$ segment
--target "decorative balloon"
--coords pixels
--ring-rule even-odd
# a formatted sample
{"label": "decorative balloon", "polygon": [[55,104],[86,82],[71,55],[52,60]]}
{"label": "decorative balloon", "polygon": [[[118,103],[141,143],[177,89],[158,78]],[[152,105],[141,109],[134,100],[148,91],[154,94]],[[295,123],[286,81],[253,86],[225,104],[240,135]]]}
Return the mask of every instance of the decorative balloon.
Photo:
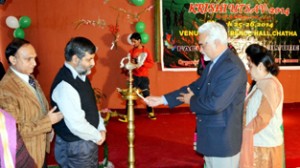
{"label": "decorative balloon", "polygon": [[129,34],[127,38],[127,40],[128,44],[133,45],[133,44],[130,38],[132,34]]}
{"label": "decorative balloon", "polygon": [[21,28],[25,28],[29,27],[31,23],[31,19],[27,16],[22,16],[21,18],[20,16],[19,23]]}
{"label": "decorative balloon", "polygon": [[136,31],[139,33],[143,33],[146,27],[145,23],[141,21],[139,22],[137,22],[135,26]]}
{"label": "decorative balloon", "polygon": [[8,16],[6,19],[6,25],[10,28],[15,29],[13,33],[13,36],[16,38],[24,39],[25,35],[24,28],[28,28],[31,24],[31,19],[27,16],[21,16],[19,19],[19,20],[14,16]]}
{"label": "decorative balloon", "polygon": [[145,44],[149,41],[149,35],[146,33],[141,33],[141,41],[144,45]]}
{"label": "decorative balloon", "polygon": [[19,28],[20,25],[19,24],[18,19],[14,16],[8,16],[6,19],[6,25],[10,28],[14,29]]}
{"label": "decorative balloon", "polygon": [[24,30],[22,28],[18,28],[16,29],[15,29],[13,34],[15,38],[17,38],[24,39],[25,35]]}
{"label": "decorative balloon", "polygon": [[137,6],[141,6],[144,5],[145,1],[146,0],[131,0],[132,3]]}

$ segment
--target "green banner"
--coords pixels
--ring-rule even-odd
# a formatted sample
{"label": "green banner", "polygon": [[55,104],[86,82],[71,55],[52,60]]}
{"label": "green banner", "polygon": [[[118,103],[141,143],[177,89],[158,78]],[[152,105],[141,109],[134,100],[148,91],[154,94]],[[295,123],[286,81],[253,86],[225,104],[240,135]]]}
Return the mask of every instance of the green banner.
{"label": "green banner", "polygon": [[200,53],[198,49],[198,27],[202,24],[209,21],[223,20],[227,23],[228,29],[229,42],[237,49],[239,56],[246,65],[246,59],[245,48],[252,43],[258,43],[268,48],[274,56],[276,61],[281,67],[281,69],[300,69],[299,51],[300,27],[300,0],[288,0],[284,1],[280,0],[163,0],[156,4],[159,6],[159,20],[156,24],[160,25],[160,32],[157,32],[159,41],[158,51],[160,51],[162,70],[167,71],[195,71],[199,60]]}

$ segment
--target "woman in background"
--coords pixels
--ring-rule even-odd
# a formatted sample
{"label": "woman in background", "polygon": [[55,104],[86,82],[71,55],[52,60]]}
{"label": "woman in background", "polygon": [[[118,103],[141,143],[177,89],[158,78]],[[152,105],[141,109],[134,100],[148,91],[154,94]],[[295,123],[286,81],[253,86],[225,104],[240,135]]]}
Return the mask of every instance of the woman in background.
{"label": "woman in background", "polygon": [[253,44],[247,47],[246,52],[249,64],[249,72],[253,80],[253,82],[245,101],[244,118],[243,143],[242,144],[240,166],[242,168],[250,167],[257,168],[276,168],[282,167],[284,163],[283,150],[283,133],[280,126],[283,124],[282,111],[284,95],[282,85],[276,77],[278,75],[279,71],[278,65],[274,61],[274,59],[270,52],[264,47],[257,44]]}

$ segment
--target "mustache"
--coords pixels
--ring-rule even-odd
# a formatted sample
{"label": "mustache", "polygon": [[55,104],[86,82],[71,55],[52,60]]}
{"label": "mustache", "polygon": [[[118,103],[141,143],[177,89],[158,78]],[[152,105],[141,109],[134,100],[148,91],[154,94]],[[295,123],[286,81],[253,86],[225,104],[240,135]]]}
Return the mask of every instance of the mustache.
{"label": "mustache", "polygon": [[76,71],[77,71],[79,75],[87,75],[91,73],[91,69],[95,66],[93,65],[88,66],[90,67],[85,68],[79,65],[79,66],[76,67]]}

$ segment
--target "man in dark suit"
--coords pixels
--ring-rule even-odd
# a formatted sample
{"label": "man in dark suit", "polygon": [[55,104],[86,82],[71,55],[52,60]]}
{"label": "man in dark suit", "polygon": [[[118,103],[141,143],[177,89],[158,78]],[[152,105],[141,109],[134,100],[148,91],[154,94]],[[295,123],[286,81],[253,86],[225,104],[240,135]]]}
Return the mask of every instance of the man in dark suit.
{"label": "man in dark suit", "polygon": [[242,136],[242,124],[243,108],[246,89],[247,77],[245,68],[241,60],[227,47],[227,33],[223,26],[218,23],[212,22],[208,22],[199,27],[199,38],[200,52],[208,56],[212,60],[205,69],[201,77],[189,85],[162,96],[150,96],[145,99],[146,103],[150,106],[156,106],[162,104],[168,105],[170,109],[183,103],[189,104],[191,111],[196,112],[197,126],[197,151],[204,155],[205,162],[207,168],[217,168],[221,167],[228,168],[236,168],[238,167]]}

